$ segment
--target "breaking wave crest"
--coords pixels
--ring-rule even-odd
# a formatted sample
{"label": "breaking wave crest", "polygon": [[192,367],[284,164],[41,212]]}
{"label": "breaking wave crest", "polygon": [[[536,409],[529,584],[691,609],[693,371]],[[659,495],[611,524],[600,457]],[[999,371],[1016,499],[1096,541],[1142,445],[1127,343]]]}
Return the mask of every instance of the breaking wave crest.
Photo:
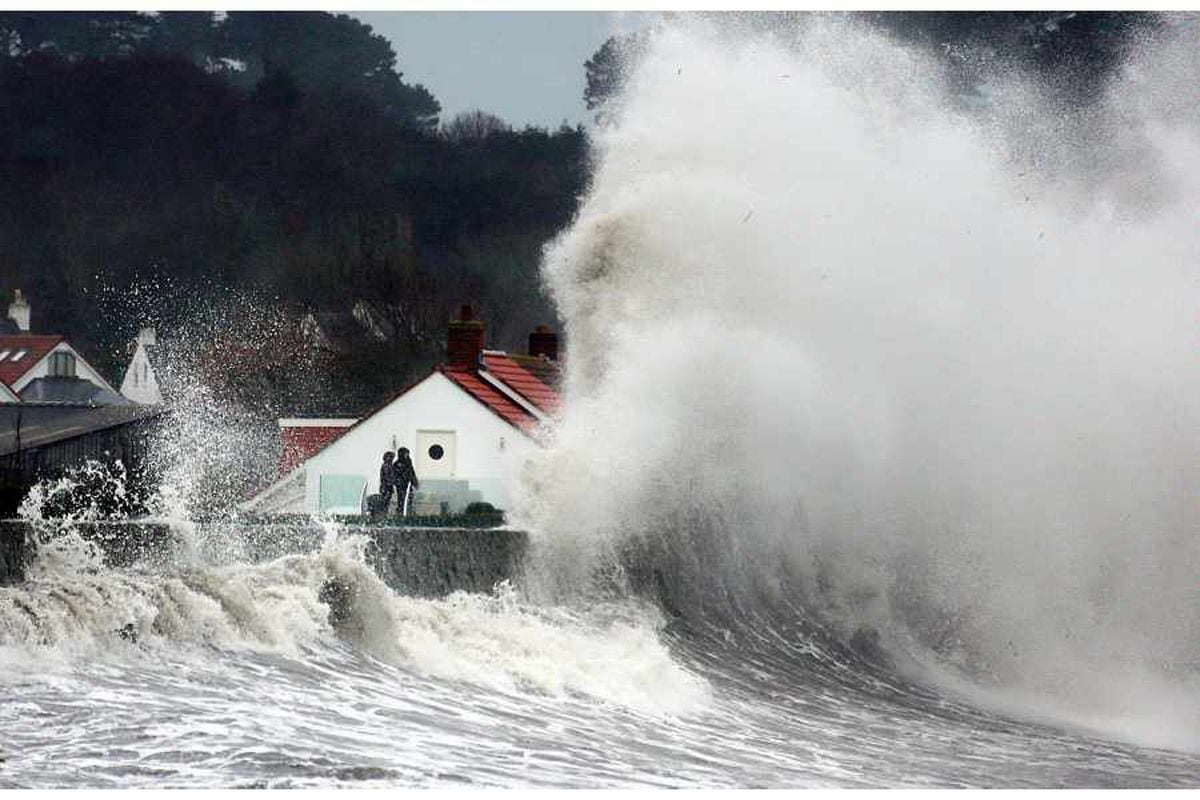
{"label": "breaking wave crest", "polygon": [[793,627],[825,648],[852,648],[897,674],[1024,717],[1085,725],[1113,736],[1189,749],[1200,748],[1200,609],[1194,589],[1200,554],[1194,521],[1200,517],[1200,370],[1194,356],[1196,279],[1200,240],[1193,207],[1200,184],[1200,118],[1193,103],[1199,26],[1191,16],[1172,19],[1163,38],[1135,55],[1100,103],[1085,109],[1061,108],[1012,70],[990,76],[991,106],[972,111],[955,102],[936,64],[875,34],[821,21],[771,37],[748,37],[692,20],[666,26],[655,34],[631,74],[614,123],[598,132],[592,186],[573,225],[548,252],[543,274],[566,323],[570,346],[565,408],[552,447],[532,472],[527,512],[541,564],[539,590],[555,600],[629,588],[652,594],[684,621]]}

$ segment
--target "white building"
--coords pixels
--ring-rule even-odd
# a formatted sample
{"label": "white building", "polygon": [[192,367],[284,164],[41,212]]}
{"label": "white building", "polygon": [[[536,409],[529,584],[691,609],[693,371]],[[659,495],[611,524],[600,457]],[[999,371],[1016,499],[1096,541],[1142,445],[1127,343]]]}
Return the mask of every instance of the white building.
{"label": "white building", "polygon": [[60,335],[34,335],[29,332],[30,310],[28,302],[18,289],[9,308],[7,329],[15,332],[0,334],[0,399],[0,403],[27,402],[51,402],[90,405],[111,405],[125,402],[99,373]]}
{"label": "white building", "polygon": [[120,394],[135,403],[150,405],[158,405],[164,402],[159,378],[155,368],[159,353],[155,327],[146,327],[139,332],[136,342],[136,347],[121,384]]}
{"label": "white building", "polygon": [[[447,362],[370,414],[344,428],[269,487],[243,505],[245,509],[265,513],[361,513],[367,495],[379,492],[379,470],[384,452],[406,446],[410,452],[420,484],[412,509],[416,514],[459,513],[472,501],[485,501],[501,509],[511,507],[513,486],[527,457],[537,448],[536,433],[557,409],[558,395],[550,385],[556,372],[557,340],[542,328],[530,338],[536,352],[526,356],[483,350],[484,325],[464,307],[461,319],[450,322]],[[328,420],[316,422],[345,424],[349,421]],[[294,427],[304,421],[290,420],[285,421]],[[322,427],[327,435],[334,426]]]}

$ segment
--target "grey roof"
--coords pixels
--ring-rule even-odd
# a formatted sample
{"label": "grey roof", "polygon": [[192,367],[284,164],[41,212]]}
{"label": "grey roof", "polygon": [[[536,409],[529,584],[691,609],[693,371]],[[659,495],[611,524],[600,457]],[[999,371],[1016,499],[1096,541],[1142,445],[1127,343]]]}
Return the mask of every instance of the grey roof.
{"label": "grey roof", "polygon": [[2,404],[0,408],[0,455],[12,454],[17,448],[17,429],[19,420],[21,449],[27,449],[81,436],[100,430],[158,416],[166,411],[165,407],[130,404],[122,406],[87,406],[60,404]]}
{"label": "grey roof", "polygon": [[22,402],[61,403],[96,405],[128,405],[130,400],[82,378],[54,376],[34,379],[19,393]]}

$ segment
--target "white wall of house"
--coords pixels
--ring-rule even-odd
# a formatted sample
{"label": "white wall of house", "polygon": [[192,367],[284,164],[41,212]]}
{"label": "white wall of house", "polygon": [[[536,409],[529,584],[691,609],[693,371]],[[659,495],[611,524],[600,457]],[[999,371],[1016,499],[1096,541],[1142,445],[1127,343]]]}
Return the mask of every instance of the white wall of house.
{"label": "white wall of house", "polygon": [[63,352],[70,353],[75,359],[76,377],[81,378],[110,391],[115,391],[102,376],[89,366],[77,352],[67,342],[61,342],[56,346],[15,382],[12,387],[18,394],[30,383],[37,378],[49,376],[51,357],[54,353]]}
{"label": "white wall of house", "polygon": [[524,463],[537,446],[531,439],[464,391],[439,372],[434,373],[355,427],[302,465],[305,476],[305,511],[318,512],[321,475],[360,475],[367,480],[367,494],[378,493],[378,477],[383,451],[407,446],[417,467],[418,479],[424,481],[416,451],[419,433],[423,431],[454,432],[453,480],[468,480],[471,489],[481,491],[483,500],[501,508],[511,508],[512,491]]}
{"label": "white wall of house", "polygon": [[126,371],[121,385],[120,394],[135,403],[155,405],[164,403],[156,378],[143,342],[139,341],[129,366]]}
{"label": "white wall of house", "polygon": [[0,381],[0,404],[11,403],[16,403],[20,402],[19,397],[14,393],[4,384]]}

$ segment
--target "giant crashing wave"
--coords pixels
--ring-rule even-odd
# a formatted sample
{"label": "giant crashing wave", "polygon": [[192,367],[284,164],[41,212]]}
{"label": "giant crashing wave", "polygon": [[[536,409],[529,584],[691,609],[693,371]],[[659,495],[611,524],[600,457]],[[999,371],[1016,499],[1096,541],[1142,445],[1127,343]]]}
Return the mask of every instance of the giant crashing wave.
{"label": "giant crashing wave", "polygon": [[596,131],[593,179],[576,221],[548,250],[543,275],[565,322],[570,346],[564,412],[546,454],[530,473],[524,512],[536,546],[535,591],[555,603],[630,591],[656,600],[701,653],[751,648],[787,673],[828,676],[898,696],[930,688],[980,707],[1187,750],[1200,746],[1200,609],[1193,586],[1199,568],[1200,368],[1196,361],[1195,283],[1200,244],[1193,203],[1200,185],[1200,114],[1196,100],[1198,20],[1185,15],[1136,52],[1096,106],[1068,109],[1013,69],[990,75],[986,109],[965,109],[935,61],[869,31],[820,19],[768,38],[723,30],[706,20],[678,20],[656,31],[635,63],[610,123]]}

